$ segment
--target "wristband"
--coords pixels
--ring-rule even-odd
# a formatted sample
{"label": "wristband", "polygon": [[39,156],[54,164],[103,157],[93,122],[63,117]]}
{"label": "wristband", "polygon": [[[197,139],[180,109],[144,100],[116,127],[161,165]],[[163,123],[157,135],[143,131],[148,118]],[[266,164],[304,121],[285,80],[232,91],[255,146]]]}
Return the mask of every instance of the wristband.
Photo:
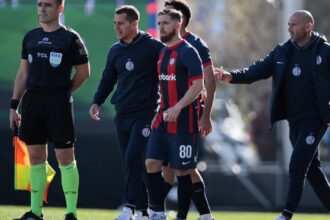
{"label": "wristband", "polygon": [[10,104],[10,108],[16,110],[17,110],[18,106],[20,102],[20,101],[13,99],[12,99]]}

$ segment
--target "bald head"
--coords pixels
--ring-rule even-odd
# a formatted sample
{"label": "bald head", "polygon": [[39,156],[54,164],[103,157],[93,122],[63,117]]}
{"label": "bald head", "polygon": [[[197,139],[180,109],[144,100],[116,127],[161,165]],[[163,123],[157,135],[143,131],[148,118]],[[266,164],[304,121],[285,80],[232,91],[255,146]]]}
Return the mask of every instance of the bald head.
{"label": "bald head", "polygon": [[311,38],[314,25],[314,20],[312,14],[308,11],[304,10],[300,10],[295,12],[294,12],[289,19],[288,24],[288,30],[291,36],[291,40],[293,41],[300,46],[302,46],[309,42]]}
{"label": "bald head", "polygon": [[305,24],[311,23],[314,27],[314,19],[312,15],[309,11],[305,10],[300,10],[296,11],[291,15],[295,17]]}

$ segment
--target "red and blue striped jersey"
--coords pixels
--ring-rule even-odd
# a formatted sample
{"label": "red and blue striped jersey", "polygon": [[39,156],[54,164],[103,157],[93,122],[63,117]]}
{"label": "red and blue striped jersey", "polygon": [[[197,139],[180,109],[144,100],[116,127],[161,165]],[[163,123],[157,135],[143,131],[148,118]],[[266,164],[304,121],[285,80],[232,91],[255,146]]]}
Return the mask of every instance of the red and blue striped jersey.
{"label": "red and blue striped jersey", "polygon": [[197,50],[200,57],[202,61],[203,67],[206,67],[212,64],[212,60],[209,49],[206,43],[198,36],[190,32],[186,32],[182,37],[184,39],[189,43]]}
{"label": "red and blue striped jersey", "polygon": [[[162,123],[164,123],[162,115],[165,110],[175,105],[185,94],[192,84],[193,81],[197,79],[203,78],[203,69],[201,60],[196,49],[184,40],[183,40],[178,43],[170,47],[166,47],[161,50],[158,62],[158,67],[159,85],[161,97],[160,109],[153,127],[156,128]],[[198,115],[199,103],[197,99],[183,109],[182,110],[176,122],[166,122],[167,130],[168,133],[174,134],[181,132],[198,133]]]}

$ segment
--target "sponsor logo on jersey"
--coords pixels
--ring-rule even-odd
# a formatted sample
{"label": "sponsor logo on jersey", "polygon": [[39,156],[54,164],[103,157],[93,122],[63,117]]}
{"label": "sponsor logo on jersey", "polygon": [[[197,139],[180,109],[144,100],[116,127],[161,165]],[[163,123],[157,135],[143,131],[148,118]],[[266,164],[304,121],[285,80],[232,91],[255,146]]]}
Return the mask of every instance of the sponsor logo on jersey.
{"label": "sponsor logo on jersey", "polygon": [[301,68],[297,66],[295,66],[292,70],[292,74],[295,76],[300,76],[301,74]]}
{"label": "sponsor logo on jersey", "polygon": [[319,55],[317,55],[316,58],[316,64],[319,65],[322,63],[322,57]]}
{"label": "sponsor logo on jersey", "polygon": [[31,64],[33,61],[33,56],[30,54],[28,54],[28,62]]}
{"label": "sponsor logo on jersey", "polygon": [[163,73],[159,75],[159,80],[168,81],[176,81],[176,75],[172,74],[168,75],[166,75]]}
{"label": "sponsor logo on jersey", "polygon": [[49,61],[52,67],[56,68],[57,67],[61,64],[62,58],[62,53],[51,52],[50,54]]}
{"label": "sponsor logo on jersey", "polygon": [[38,44],[48,44],[48,45],[52,44],[52,42],[48,40],[50,39],[48,37],[44,37],[41,41],[38,42]]}
{"label": "sponsor logo on jersey", "polygon": [[134,68],[134,63],[129,59],[126,63],[126,65],[125,66],[128,71],[132,71]]}
{"label": "sponsor logo on jersey", "polygon": [[37,57],[40,58],[42,58],[47,59],[48,57],[49,56],[45,53],[37,53]]}

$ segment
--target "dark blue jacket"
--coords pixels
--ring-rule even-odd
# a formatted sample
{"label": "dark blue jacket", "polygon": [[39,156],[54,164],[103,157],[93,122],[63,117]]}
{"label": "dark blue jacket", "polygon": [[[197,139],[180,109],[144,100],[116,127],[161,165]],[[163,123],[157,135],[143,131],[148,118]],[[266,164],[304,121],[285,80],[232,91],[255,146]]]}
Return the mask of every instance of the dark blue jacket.
{"label": "dark blue jacket", "polygon": [[111,103],[115,105],[116,114],[124,114],[138,112],[142,110],[155,110],[157,106],[157,100],[159,99],[158,90],[158,84],[157,63],[159,52],[164,46],[161,42],[153,38],[147,33],[140,31],[130,44],[126,44],[121,41],[118,42],[111,47],[107,58],[107,62],[100,82],[96,93],[95,93],[93,103],[100,105],[104,103],[106,99],[113,90],[115,85],[117,85],[116,89],[111,98]]}
{"label": "dark blue jacket", "polygon": [[[271,101],[270,118],[272,124],[280,120],[286,119],[287,117],[283,104],[284,101],[281,96],[281,89],[283,84],[284,76],[287,71],[286,69],[289,62],[291,52],[294,45],[289,39],[286,43],[280,44],[271,51],[265,58],[258,61],[246,68],[231,71],[233,78],[229,83],[242,83],[249,84],[259,80],[268,78],[272,76],[272,88]],[[320,116],[324,123],[330,123],[330,46],[325,37],[313,31],[313,37],[317,37],[317,41],[314,45],[312,55],[313,59],[311,60],[313,79]]]}

